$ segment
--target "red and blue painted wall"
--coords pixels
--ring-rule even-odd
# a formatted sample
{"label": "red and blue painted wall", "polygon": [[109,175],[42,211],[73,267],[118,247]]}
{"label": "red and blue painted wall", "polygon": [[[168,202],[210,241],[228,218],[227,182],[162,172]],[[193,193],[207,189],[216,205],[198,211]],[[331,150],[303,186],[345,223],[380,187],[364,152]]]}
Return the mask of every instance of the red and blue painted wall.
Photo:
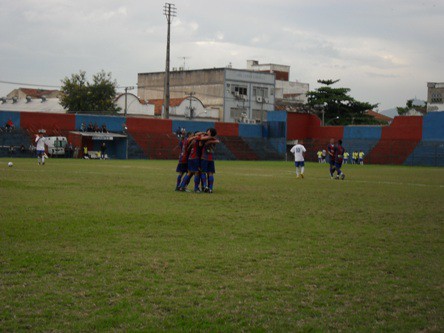
{"label": "red and blue painted wall", "polygon": [[[72,133],[80,130],[81,124],[96,124],[100,127],[104,124],[110,132],[122,132],[126,126],[129,140],[117,140],[109,145],[109,154],[116,158],[126,158],[130,143],[140,151],[140,158],[176,159],[178,155],[177,139],[174,133],[177,128],[185,128],[188,132],[203,131],[210,127],[215,127],[222,142],[219,149],[221,159],[245,159],[250,160],[273,159],[284,159],[287,147],[287,140],[303,139],[308,151],[308,160],[316,160],[316,151],[325,148],[330,138],[342,139],[347,151],[364,150],[367,163],[386,164],[427,165],[444,166],[444,112],[430,113],[423,117],[395,117],[390,126],[322,126],[319,118],[314,115],[291,113],[276,111],[267,113],[267,122],[263,124],[247,124],[212,122],[182,121],[147,118],[127,118],[119,116],[78,115],[68,114],[54,114],[27,112],[0,111],[0,124],[5,124],[10,118],[16,126],[26,130],[30,135],[44,128],[48,135],[64,135],[76,146],[87,145],[89,150],[97,150],[102,142],[82,138]],[[130,153],[129,158],[134,157]]]}

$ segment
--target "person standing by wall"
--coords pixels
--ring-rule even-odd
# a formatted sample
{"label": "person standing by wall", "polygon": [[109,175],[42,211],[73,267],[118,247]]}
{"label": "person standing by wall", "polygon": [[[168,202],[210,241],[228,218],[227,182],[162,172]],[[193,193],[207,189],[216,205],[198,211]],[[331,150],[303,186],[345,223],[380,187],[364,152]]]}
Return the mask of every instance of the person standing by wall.
{"label": "person standing by wall", "polygon": [[103,142],[100,148],[101,155],[101,159],[105,159],[106,157],[106,148],[107,150],[106,144],[107,143]]}

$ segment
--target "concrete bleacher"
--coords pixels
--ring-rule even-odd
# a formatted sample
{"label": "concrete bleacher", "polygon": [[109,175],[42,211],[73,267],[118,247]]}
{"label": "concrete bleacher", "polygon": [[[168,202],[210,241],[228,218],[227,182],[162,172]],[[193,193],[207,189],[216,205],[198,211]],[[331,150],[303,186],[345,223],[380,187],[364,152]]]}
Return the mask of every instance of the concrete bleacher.
{"label": "concrete bleacher", "polygon": [[[28,157],[32,156],[32,152],[29,151],[29,146],[32,141],[32,139],[29,135],[27,131],[19,128],[15,128],[15,129],[9,132],[2,130],[0,133],[0,157],[11,156],[10,149],[11,145],[13,147],[14,151],[13,157]],[[20,148],[22,145],[26,148],[25,152],[20,152]]]}
{"label": "concrete bleacher", "polygon": [[413,152],[409,156],[404,163],[404,165],[430,166],[444,166],[444,141],[421,141],[415,148]]}
{"label": "concrete bleacher", "polygon": [[231,152],[237,160],[259,160],[259,157],[241,137],[236,137],[220,136],[219,139]]}
{"label": "concrete bleacher", "polygon": [[147,157],[143,150],[138,144],[135,140],[132,135],[128,135],[128,146],[127,150],[128,154],[128,159],[146,159]]}
{"label": "concrete bleacher", "polygon": [[236,160],[236,156],[229,150],[223,142],[221,142],[215,146],[214,156],[216,160]]}
{"label": "concrete bleacher", "polygon": [[424,116],[423,119],[422,136],[421,140],[403,164],[408,165],[435,166],[444,166],[444,112],[431,112]]}
{"label": "concrete bleacher", "polygon": [[264,138],[256,138],[252,137],[248,138],[242,138],[259,158],[261,160],[284,160],[284,154],[280,154],[270,142],[271,141]]}

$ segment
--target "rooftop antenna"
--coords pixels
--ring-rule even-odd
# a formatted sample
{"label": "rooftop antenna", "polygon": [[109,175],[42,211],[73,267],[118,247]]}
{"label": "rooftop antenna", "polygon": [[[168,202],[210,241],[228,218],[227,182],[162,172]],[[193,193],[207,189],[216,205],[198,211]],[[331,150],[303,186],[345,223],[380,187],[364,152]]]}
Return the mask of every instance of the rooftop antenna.
{"label": "rooftop antenna", "polygon": [[184,57],[180,57],[178,58],[183,59],[183,65],[182,70],[186,70],[186,59],[188,59],[191,57],[187,56],[182,56]]}

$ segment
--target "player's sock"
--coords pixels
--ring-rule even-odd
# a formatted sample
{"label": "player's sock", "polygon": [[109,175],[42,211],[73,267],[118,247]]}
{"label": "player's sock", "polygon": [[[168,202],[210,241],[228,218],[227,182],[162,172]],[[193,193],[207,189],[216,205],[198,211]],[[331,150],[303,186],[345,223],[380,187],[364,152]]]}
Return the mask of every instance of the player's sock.
{"label": "player's sock", "polygon": [[180,188],[184,189],[188,185],[190,178],[187,173],[183,178],[181,183],[180,184]]}
{"label": "player's sock", "polygon": [[214,180],[214,176],[210,175],[212,176],[208,176],[208,186],[211,191],[213,188]]}
{"label": "player's sock", "polygon": [[206,173],[202,173],[201,177],[202,187],[204,190],[207,186],[207,177]]}
{"label": "player's sock", "polygon": [[302,166],[301,169],[301,173],[303,176],[304,172],[304,166]]}
{"label": "player's sock", "polygon": [[200,179],[199,175],[197,173],[194,177],[194,189],[195,191],[199,189]]}
{"label": "player's sock", "polygon": [[42,157],[38,156],[38,164],[41,164],[41,158]]}
{"label": "player's sock", "polygon": [[42,166],[45,162],[45,158],[43,155],[41,159],[42,159]]}
{"label": "player's sock", "polygon": [[296,175],[298,179],[300,175],[299,169],[300,168],[296,167]]}
{"label": "player's sock", "polygon": [[184,175],[179,174],[177,177],[176,186],[176,188],[179,188],[181,183],[182,177]]}

